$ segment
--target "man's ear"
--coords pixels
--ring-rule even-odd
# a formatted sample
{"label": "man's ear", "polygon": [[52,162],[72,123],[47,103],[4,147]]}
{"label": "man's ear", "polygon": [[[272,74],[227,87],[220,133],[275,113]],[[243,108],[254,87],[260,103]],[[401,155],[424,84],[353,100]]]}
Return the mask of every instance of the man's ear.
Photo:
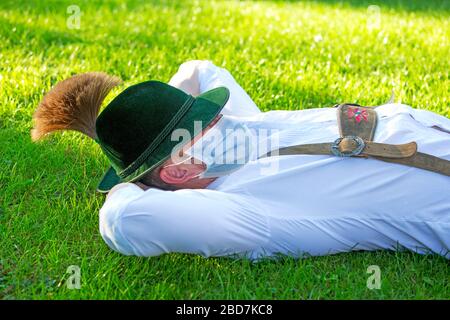
{"label": "man's ear", "polygon": [[197,175],[197,172],[188,169],[190,168],[185,166],[179,165],[172,165],[174,166],[169,166],[161,168],[159,174],[161,180],[168,184],[181,184],[186,182],[190,180],[196,175]]}

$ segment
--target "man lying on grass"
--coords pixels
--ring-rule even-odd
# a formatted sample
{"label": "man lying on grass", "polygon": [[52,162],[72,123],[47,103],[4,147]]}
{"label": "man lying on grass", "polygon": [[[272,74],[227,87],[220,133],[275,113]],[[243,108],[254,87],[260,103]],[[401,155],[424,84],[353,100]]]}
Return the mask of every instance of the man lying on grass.
{"label": "man lying on grass", "polygon": [[[307,110],[262,112],[227,71],[207,61],[190,61],[183,64],[168,84],[151,81],[129,87],[112,100],[102,113],[98,114],[103,99],[120,80],[101,73],[89,73],[75,76],[56,85],[44,98],[34,115],[35,123],[32,136],[35,141],[51,131],[68,129],[77,130],[95,139],[112,164],[98,187],[99,192],[109,193],[100,212],[100,233],[110,248],[126,255],[153,256],[173,252],[191,253],[206,256],[229,256],[256,259],[284,254],[296,257],[307,255],[324,255],[357,250],[386,250],[409,249],[421,254],[435,253],[450,259],[450,133],[450,120],[434,113],[400,104],[386,104],[371,110],[357,106],[345,106],[342,123],[338,122],[335,108],[320,108]],[[355,128],[372,125],[369,138],[346,136],[338,140],[344,122]]]}

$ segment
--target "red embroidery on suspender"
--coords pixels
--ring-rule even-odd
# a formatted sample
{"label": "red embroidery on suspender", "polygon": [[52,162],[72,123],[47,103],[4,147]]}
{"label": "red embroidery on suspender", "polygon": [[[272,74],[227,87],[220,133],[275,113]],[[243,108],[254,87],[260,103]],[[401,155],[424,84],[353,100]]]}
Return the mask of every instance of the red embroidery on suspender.
{"label": "red embroidery on suspender", "polygon": [[348,117],[349,119],[354,118],[357,123],[360,123],[362,119],[363,120],[367,122],[368,120],[368,115],[367,110],[359,108],[360,107],[349,107],[348,110]]}

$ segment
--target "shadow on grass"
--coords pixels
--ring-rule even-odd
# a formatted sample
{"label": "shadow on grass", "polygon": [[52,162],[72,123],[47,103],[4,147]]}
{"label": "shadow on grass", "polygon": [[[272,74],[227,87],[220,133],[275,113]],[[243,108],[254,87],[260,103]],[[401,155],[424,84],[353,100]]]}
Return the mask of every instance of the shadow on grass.
{"label": "shadow on grass", "polygon": [[81,9],[89,7],[91,9],[98,9],[107,7],[111,9],[124,8],[130,10],[138,9],[143,5],[151,4],[151,6],[161,8],[178,8],[192,4],[191,0],[179,0],[175,1],[167,0],[129,0],[125,1],[121,0],[110,0],[106,1],[102,0],[78,0],[75,2],[72,0],[51,0],[39,2],[40,1],[18,0],[4,0],[0,2],[0,10],[18,10],[19,7],[22,10],[41,10],[46,11],[64,9],[63,14],[66,8],[72,5],[78,5]]}
{"label": "shadow on grass", "polygon": [[[450,1],[446,0],[417,0],[413,1],[407,0],[305,0],[261,0],[267,2],[280,3],[298,3],[302,2],[324,4],[335,6],[351,7],[359,9],[365,9],[372,5],[379,6],[383,11],[383,8],[392,9],[397,11],[414,12],[450,12]],[[253,0],[247,0],[250,1],[257,1]]]}
{"label": "shadow on grass", "polygon": [[[371,5],[375,5],[400,11],[416,12],[445,11],[450,11],[450,2],[447,0],[416,0],[412,1],[408,0],[245,0],[251,2],[270,2],[282,4],[283,3],[299,3],[301,2],[325,4],[336,6],[345,6],[357,8],[366,8]],[[80,7],[95,9],[107,7],[113,10],[119,8],[125,8],[128,10],[138,10],[143,5],[150,5],[155,7],[176,9],[184,7],[190,7],[198,5],[188,0],[169,1],[165,0],[132,0],[124,1],[118,0],[104,1],[96,0],[92,1],[84,0],[78,0],[76,4]],[[47,11],[55,9],[66,8],[74,3],[70,0],[53,0],[42,2],[23,0],[7,0],[1,2],[0,9],[13,10],[21,9],[22,10],[42,10]]]}

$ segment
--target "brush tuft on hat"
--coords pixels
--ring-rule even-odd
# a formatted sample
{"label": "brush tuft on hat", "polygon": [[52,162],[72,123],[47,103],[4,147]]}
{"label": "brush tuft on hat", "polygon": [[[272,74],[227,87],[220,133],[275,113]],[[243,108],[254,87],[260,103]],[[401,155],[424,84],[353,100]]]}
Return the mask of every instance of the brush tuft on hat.
{"label": "brush tuft on hat", "polygon": [[58,83],[46,94],[40,103],[33,116],[34,123],[34,127],[31,131],[31,136],[33,141],[37,141],[53,131],[64,130],[73,130],[78,131],[94,139],[97,138],[95,127],[96,120],[102,103],[105,98],[112,88],[121,83],[119,78],[100,72],[91,72],[74,76]]}

